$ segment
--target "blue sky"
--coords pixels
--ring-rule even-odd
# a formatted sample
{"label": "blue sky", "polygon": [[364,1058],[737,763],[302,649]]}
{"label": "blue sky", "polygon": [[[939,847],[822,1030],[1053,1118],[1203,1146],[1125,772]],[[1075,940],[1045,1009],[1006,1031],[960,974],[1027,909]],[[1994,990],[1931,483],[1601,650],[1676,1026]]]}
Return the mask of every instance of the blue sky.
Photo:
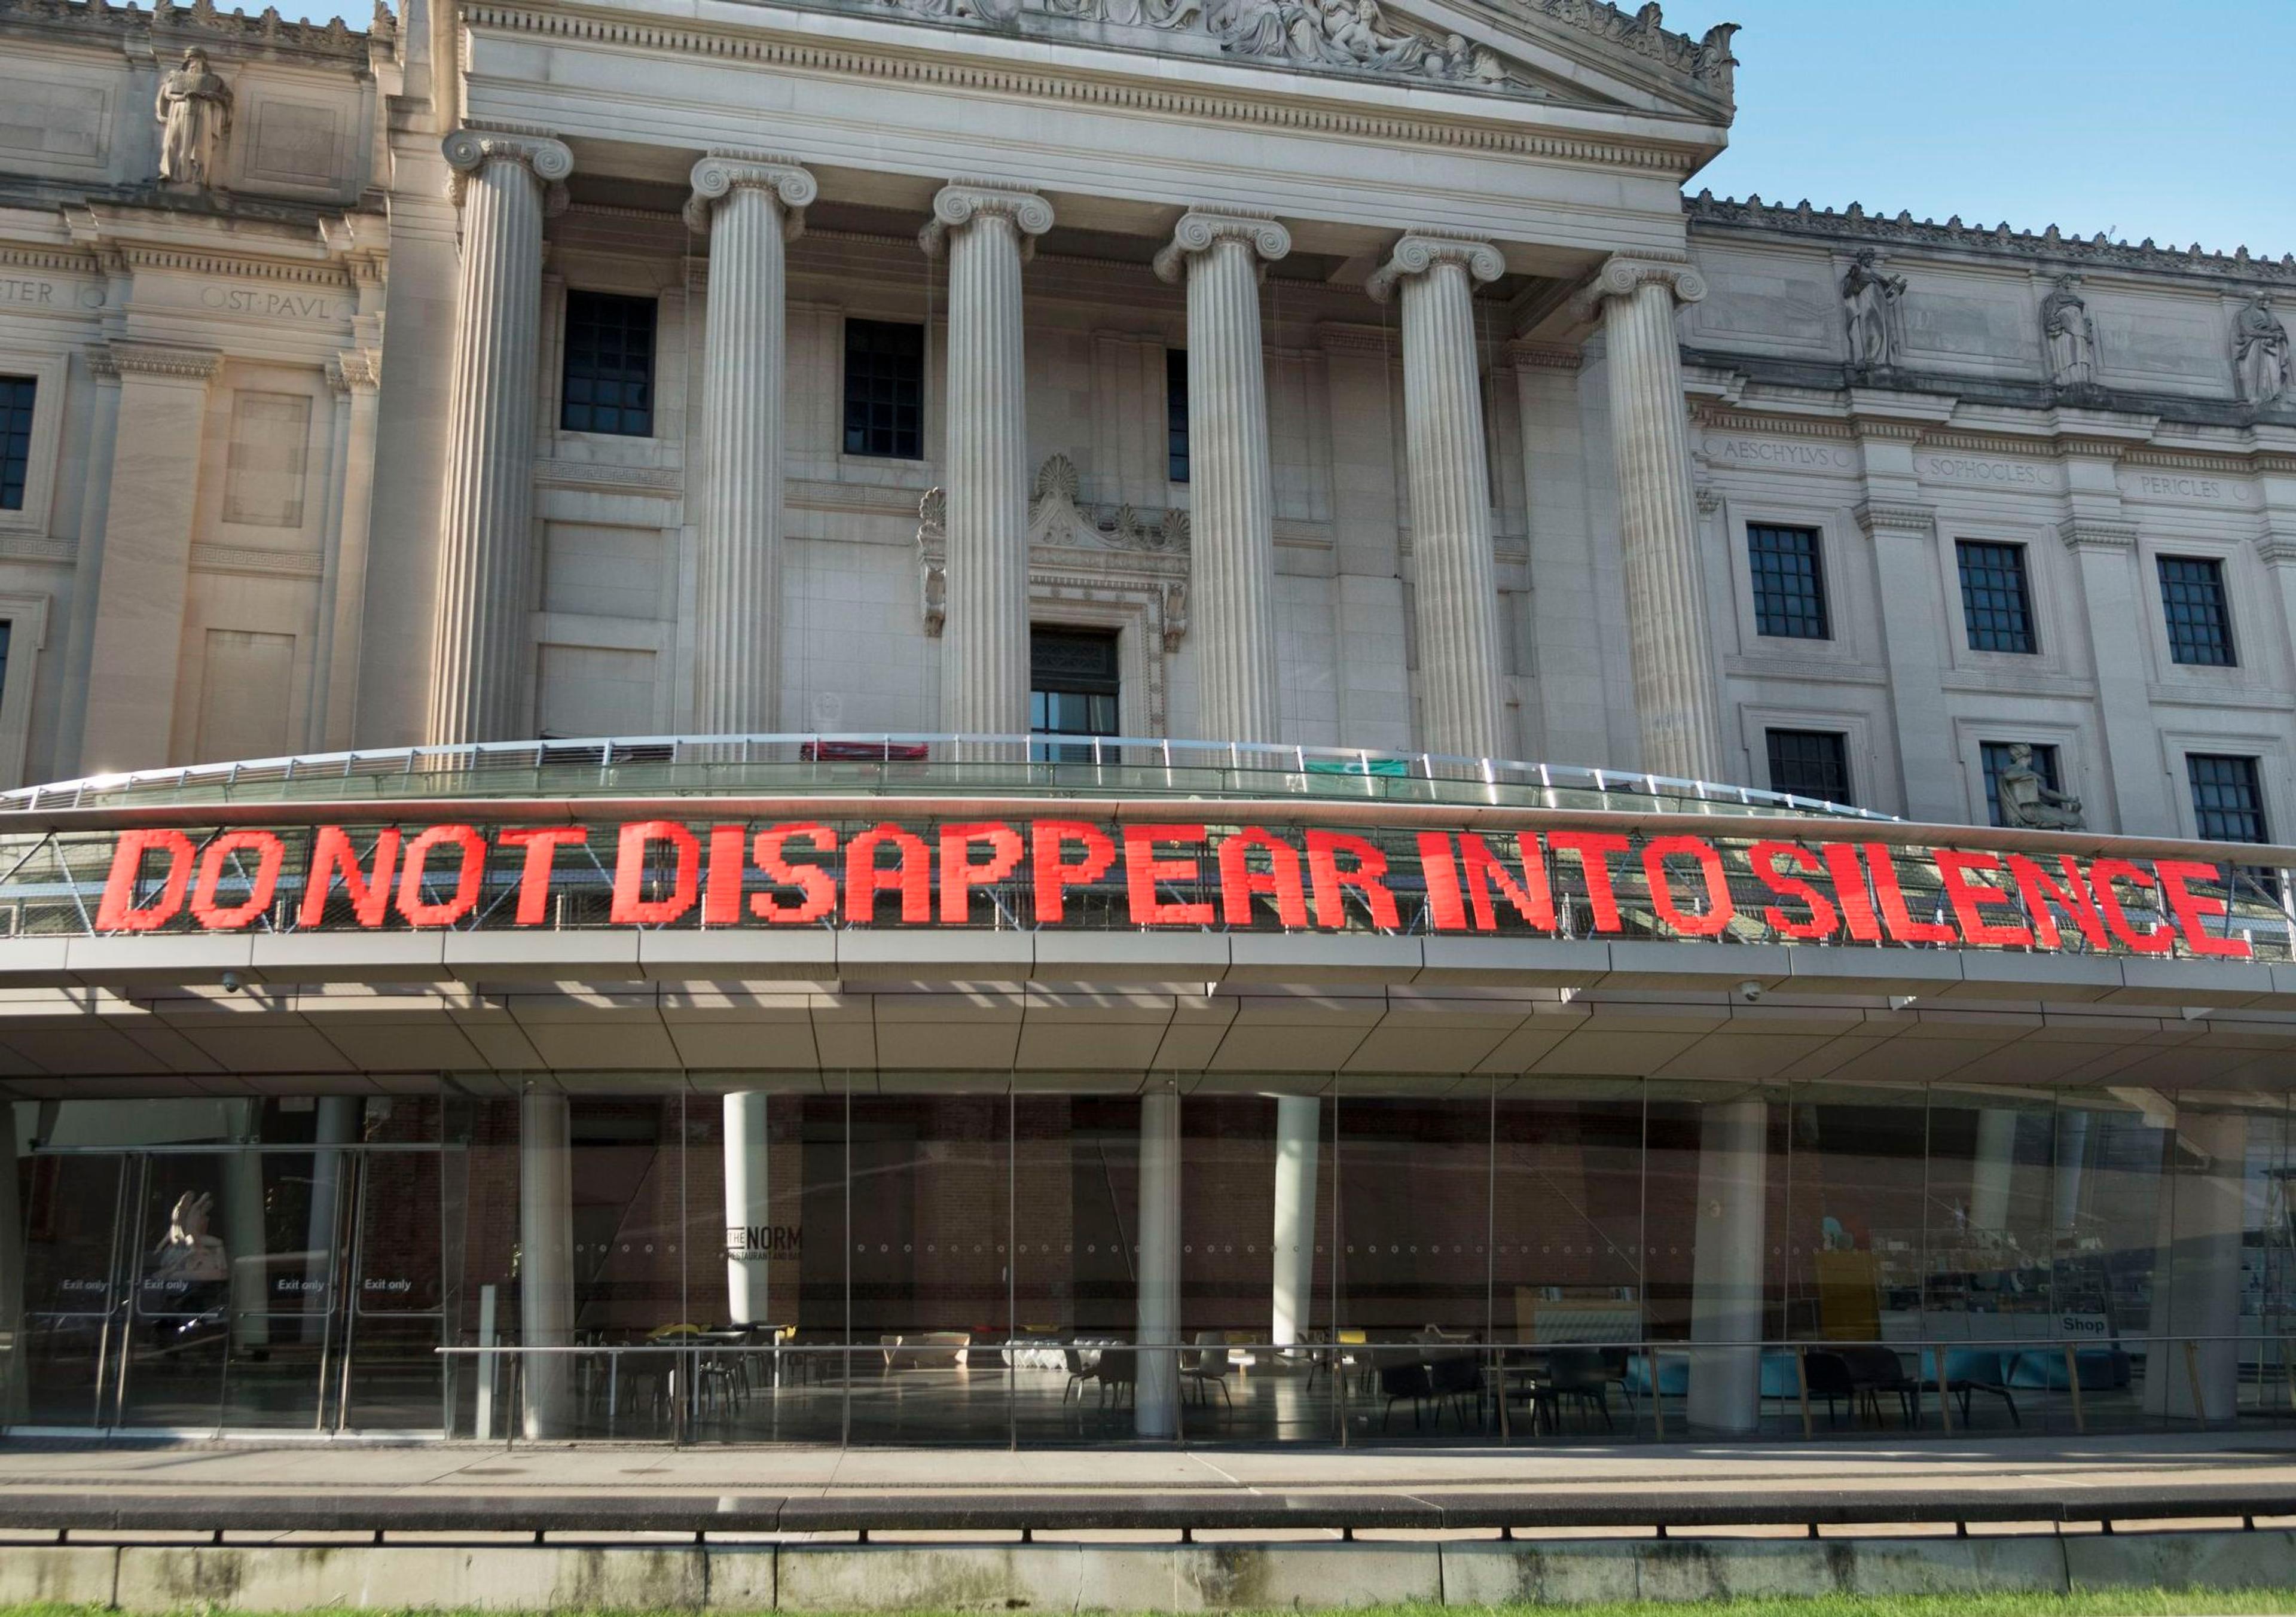
{"label": "blue sky", "polygon": [[2296,250],[2296,0],[2206,0],[2177,6],[2144,0],[1671,0],[1667,23],[1696,35],[1716,21],[1738,21],[1737,118],[1730,150],[1690,183],[1727,195],[1874,209],[2037,230],[2054,222],[2068,232],[2230,251],[2240,245],[2276,258]]}
{"label": "blue sky", "polygon": [[[2296,0],[1670,0],[1667,22],[1696,36],[1716,21],[1739,21],[1738,118],[1730,150],[1690,183],[1721,194],[1866,209],[2039,230],[2053,223],[2073,232],[2227,251],[2242,245],[2273,257],[2296,250]],[[364,26],[370,0],[345,0],[354,25]]]}

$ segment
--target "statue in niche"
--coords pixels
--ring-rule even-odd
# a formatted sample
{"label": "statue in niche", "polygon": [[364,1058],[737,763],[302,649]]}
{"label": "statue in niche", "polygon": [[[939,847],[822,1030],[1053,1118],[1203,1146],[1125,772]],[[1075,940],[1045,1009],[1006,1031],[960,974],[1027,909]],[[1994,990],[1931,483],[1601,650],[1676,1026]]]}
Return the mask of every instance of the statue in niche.
{"label": "statue in niche", "polygon": [[2270,405],[2289,390],[2292,379],[2289,333],[2273,311],[2270,294],[2259,292],[2234,317],[2234,355],[2236,382],[2242,400],[2258,406]]}
{"label": "statue in niche", "polygon": [[2080,829],[2083,825],[2081,800],[2052,787],[2032,764],[2032,746],[2017,742],[2010,747],[2008,764],[1997,775],[1997,791],[2002,823],[2006,827],[2052,830]]}
{"label": "statue in niche", "polygon": [[234,95],[228,85],[211,69],[207,53],[197,45],[185,50],[180,66],[163,76],[156,94],[154,117],[162,126],[160,175],[163,182],[211,189],[219,172],[224,144],[230,132]]}
{"label": "statue in niche", "polygon": [[1874,249],[1860,249],[1841,283],[1848,328],[1851,365],[1861,372],[1886,369],[1895,362],[1897,304],[1906,291],[1906,280],[1880,269]]}
{"label": "statue in niche", "polygon": [[2044,300],[2041,309],[2042,324],[2054,385],[2062,389],[2084,388],[2093,383],[2095,347],[2095,326],[2077,290],[2080,278],[2068,274],[2058,278],[2054,291]]}

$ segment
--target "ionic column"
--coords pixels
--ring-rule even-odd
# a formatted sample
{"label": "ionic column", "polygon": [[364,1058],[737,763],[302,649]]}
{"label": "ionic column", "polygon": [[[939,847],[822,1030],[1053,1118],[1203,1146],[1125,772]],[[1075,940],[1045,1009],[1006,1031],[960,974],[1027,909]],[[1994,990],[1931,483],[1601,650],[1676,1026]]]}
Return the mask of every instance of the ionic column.
{"label": "ionic column", "polygon": [[1628,640],[1644,768],[1654,774],[1705,780],[1726,776],[1722,733],[1691,478],[1674,308],[1705,296],[1704,280],[1686,265],[1613,259],[1602,269],[1592,294],[1603,305],[1627,593]]}
{"label": "ionic column", "polygon": [[939,193],[919,242],[930,256],[948,255],[948,332],[946,404],[946,597],[941,702],[945,727],[958,732],[1019,734],[1028,730],[1029,663],[1028,493],[1021,267],[1054,218],[1050,203],[1031,193],[952,183]]}
{"label": "ionic column", "polygon": [[524,131],[463,128],[446,137],[443,149],[451,169],[450,195],[461,207],[462,242],[431,656],[433,679],[427,735],[435,744],[504,739],[527,727],[519,705],[529,603],[527,559],[532,538],[531,462],[534,436],[544,221],[553,189],[572,171],[571,153],[555,138]]}
{"label": "ionic column", "polygon": [[1178,221],[1173,239],[1154,259],[1155,273],[1168,283],[1186,276],[1188,304],[1187,341],[1193,611],[1200,672],[1200,732],[1218,740],[1272,743],[1280,735],[1280,687],[1277,672],[1271,472],[1259,291],[1263,261],[1282,259],[1290,250],[1289,232],[1270,218],[1190,211]]}
{"label": "ionic column", "polygon": [[767,732],[778,727],[782,575],[785,323],[784,244],[802,232],[803,209],[818,193],[811,174],[786,161],[744,152],[714,151],[693,168],[688,226],[710,237],[701,422],[701,480],[693,728],[703,735]]}
{"label": "ionic column", "polygon": [[1365,284],[1372,298],[1383,302],[1400,283],[1406,442],[1422,697],[1421,743],[1430,752],[1501,758],[1512,753],[1499,685],[1499,649],[1489,485],[1472,300],[1473,283],[1495,281],[1505,268],[1499,252],[1486,242],[1415,232],[1398,241],[1389,261]]}

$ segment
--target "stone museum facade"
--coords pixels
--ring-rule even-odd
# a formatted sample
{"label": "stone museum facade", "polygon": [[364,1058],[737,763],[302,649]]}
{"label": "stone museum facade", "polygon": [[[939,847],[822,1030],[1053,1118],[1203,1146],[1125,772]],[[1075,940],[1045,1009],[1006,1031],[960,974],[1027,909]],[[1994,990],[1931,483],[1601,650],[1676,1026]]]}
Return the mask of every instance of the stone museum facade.
{"label": "stone museum facade", "polygon": [[407,0],[360,31],[195,6],[0,1],[0,1427],[852,1441],[1560,1441],[1592,1432],[2074,1432],[2286,1419],[2296,1404],[2296,261],[1686,192],[1731,128],[1734,36],[1579,0]]}

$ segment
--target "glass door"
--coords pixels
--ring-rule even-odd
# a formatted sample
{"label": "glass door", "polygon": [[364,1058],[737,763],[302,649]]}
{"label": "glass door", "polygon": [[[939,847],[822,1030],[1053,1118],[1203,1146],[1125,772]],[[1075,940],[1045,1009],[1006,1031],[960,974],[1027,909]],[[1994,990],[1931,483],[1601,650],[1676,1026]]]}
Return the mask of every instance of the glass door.
{"label": "glass door", "polygon": [[111,1424],[118,1362],[127,1327],[127,1289],[121,1279],[125,1197],[141,1162],[121,1153],[34,1156],[24,1162],[24,1400],[20,1418],[31,1428],[90,1429]]}

